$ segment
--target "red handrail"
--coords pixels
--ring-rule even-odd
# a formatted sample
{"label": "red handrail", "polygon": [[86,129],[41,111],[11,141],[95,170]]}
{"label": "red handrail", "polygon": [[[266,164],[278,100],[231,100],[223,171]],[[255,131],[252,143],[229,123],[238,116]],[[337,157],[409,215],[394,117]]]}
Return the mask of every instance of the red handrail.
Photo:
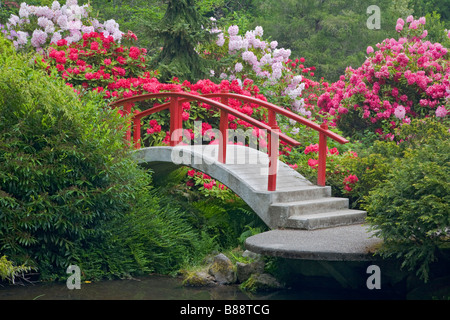
{"label": "red handrail", "polygon": [[[321,186],[325,186],[326,178],[327,136],[341,144],[345,144],[349,142],[348,140],[333,132],[328,129],[328,125],[324,123],[320,125],[296,114],[289,110],[280,107],[269,102],[252,97],[239,94],[227,93],[221,92],[223,93],[214,93],[202,95],[206,97],[221,97],[232,98],[259,105],[267,108],[273,112],[283,115],[307,126],[319,132],[319,148],[318,179],[317,183]],[[270,112],[269,114],[269,122],[270,120]]]}
{"label": "red handrail", "polygon": [[204,97],[214,98],[215,97],[222,97],[233,98],[237,100],[242,100],[246,102],[257,104],[261,106],[265,107],[289,118],[301,123],[317,131],[322,133],[336,141],[342,144],[348,143],[348,140],[329,130],[324,128],[320,125],[312,121],[298,115],[287,109],[280,107],[269,102],[265,101],[252,97],[239,94],[229,93],[213,93],[201,95]]}
{"label": "red handrail", "polygon": [[[195,100],[206,103],[225,111],[261,129],[265,129],[270,133],[275,133],[280,136],[280,139],[293,146],[297,146],[301,143],[282,133],[277,133],[269,126],[243,113],[217,101],[201,96],[183,92],[167,92],[165,93],[156,93],[146,94],[128,98],[121,99],[110,104],[110,106],[118,106],[125,105],[140,101],[166,97],[184,97],[177,102],[180,104],[187,101],[191,101]],[[171,103],[167,103],[142,111],[132,117],[135,118],[140,119],[151,114],[164,110],[169,109]],[[125,110],[129,115],[130,110]]]}
{"label": "red handrail", "polygon": [[[318,185],[325,186],[326,163],[327,151],[327,136],[342,144],[348,143],[348,140],[329,130],[326,124],[319,125],[292,112],[270,103],[259,99],[247,96],[225,92],[201,95],[196,95],[185,92],[166,92],[164,93],[151,93],[122,99],[109,104],[114,107],[117,106],[125,105],[125,112],[130,115],[132,103],[145,100],[159,98],[171,98],[170,102],[146,110],[141,112],[136,112],[133,118],[133,123],[134,131],[133,138],[136,148],[140,148],[140,127],[142,118],[151,114],[164,110],[169,109],[171,114],[170,121],[171,146],[175,146],[180,142],[182,137],[179,129],[182,129],[181,108],[181,103],[194,100],[199,101],[220,109],[220,127],[221,137],[219,140],[219,161],[225,164],[226,154],[226,147],[228,138],[228,113],[249,123],[258,128],[267,130],[269,137],[269,165],[268,190],[272,191],[276,190],[276,177],[279,143],[279,139],[293,146],[299,146],[299,142],[280,132],[276,119],[276,114],[278,113],[305,125],[319,132],[319,152]],[[268,108],[269,118],[268,124],[264,123],[228,106],[228,99],[231,98],[244,101]],[[129,142],[131,139],[131,133],[128,129],[126,138]],[[210,99],[211,98],[221,98],[221,102]],[[176,133],[175,137],[172,136]]]}

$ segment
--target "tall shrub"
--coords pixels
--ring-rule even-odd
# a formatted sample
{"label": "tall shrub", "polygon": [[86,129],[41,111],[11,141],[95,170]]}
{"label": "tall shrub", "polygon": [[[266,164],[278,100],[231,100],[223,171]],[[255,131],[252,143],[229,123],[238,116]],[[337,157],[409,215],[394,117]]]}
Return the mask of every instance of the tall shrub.
{"label": "tall shrub", "polygon": [[[425,280],[430,276],[430,264],[441,256],[440,251],[449,245],[450,213],[450,188],[448,183],[450,176],[450,137],[447,128],[429,118],[427,121],[416,120],[410,125],[404,126],[402,134],[410,140],[401,143],[396,149],[397,157],[390,158],[390,169],[387,173],[380,171],[383,167],[366,168],[370,171],[377,170],[383,179],[365,196],[362,207],[368,211],[368,220],[377,235],[384,240],[384,245],[380,252],[384,257],[395,256],[401,259],[405,268],[416,271],[419,276]],[[393,148],[388,145],[397,145],[393,142],[383,142],[388,150]]]}
{"label": "tall shrub", "polygon": [[157,27],[151,31],[156,35],[161,42],[162,47],[160,52],[156,56],[153,62],[153,67],[160,70],[162,81],[170,81],[173,77],[177,77],[183,80],[195,81],[206,78],[209,74],[210,67],[211,63],[201,57],[196,50],[198,44],[209,40],[210,36],[207,30],[208,20],[199,13],[195,4],[196,0],[169,0],[167,3],[167,8],[164,16]]}
{"label": "tall shrub", "polygon": [[76,260],[75,249],[90,241],[100,241],[109,235],[102,226],[107,222],[132,210],[136,190],[144,188],[149,182],[147,175],[138,168],[130,156],[123,140],[124,132],[124,120],[115,112],[102,107],[103,101],[100,96],[91,95],[82,100],[62,81],[51,77],[29,65],[25,56],[17,56],[14,51],[5,41],[1,40],[0,53],[0,251],[14,261],[22,263],[26,261],[32,266],[37,266],[39,271],[48,275],[60,272],[71,261]]}

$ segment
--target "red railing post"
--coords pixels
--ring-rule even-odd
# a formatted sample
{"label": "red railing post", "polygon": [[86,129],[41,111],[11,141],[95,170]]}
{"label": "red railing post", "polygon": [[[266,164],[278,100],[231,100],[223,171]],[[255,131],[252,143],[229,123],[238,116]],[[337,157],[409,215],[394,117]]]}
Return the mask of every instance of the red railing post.
{"label": "red railing post", "polygon": [[[277,134],[269,133],[268,136],[268,153],[269,159],[268,182],[268,191],[276,191],[277,166],[279,149],[279,137]],[[273,110],[269,110],[269,125],[275,132],[279,133],[279,128],[277,124],[276,118],[276,114]]]}
{"label": "red railing post", "polygon": [[171,97],[169,110],[170,112],[170,134],[171,138],[170,143],[171,146],[175,146],[179,143],[181,142],[182,136],[182,119],[181,114],[182,110],[181,110],[179,102],[179,98],[175,96],[176,97]]}
{"label": "red railing post", "polygon": [[141,119],[137,117],[136,117],[139,113],[139,111],[135,109],[134,114],[135,114],[133,118],[133,138],[135,149],[140,149],[141,145],[140,143],[141,131]]}
{"label": "red railing post", "polygon": [[[323,132],[319,132],[319,150],[318,177],[317,182],[319,186],[325,186],[326,178],[326,172],[327,150],[327,137]],[[320,127],[325,130],[328,130],[328,125],[325,123],[321,123]]]}
{"label": "red railing post", "polygon": [[[124,116],[126,117],[130,115],[131,113],[132,103],[127,103],[124,108]],[[131,124],[129,121],[128,126],[126,133],[126,140],[129,142],[131,142]]]}
{"label": "red railing post", "polygon": [[[221,134],[219,138],[219,140],[218,161],[222,163],[226,163],[227,148],[228,138],[228,112],[225,112],[227,111],[221,109],[220,112],[220,122],[219,127]],[[226,97],[221,97],[221,103],[225,105],[228,105],[228,98]],[[222,93],[226,93],[228,92],[224,92]]]}

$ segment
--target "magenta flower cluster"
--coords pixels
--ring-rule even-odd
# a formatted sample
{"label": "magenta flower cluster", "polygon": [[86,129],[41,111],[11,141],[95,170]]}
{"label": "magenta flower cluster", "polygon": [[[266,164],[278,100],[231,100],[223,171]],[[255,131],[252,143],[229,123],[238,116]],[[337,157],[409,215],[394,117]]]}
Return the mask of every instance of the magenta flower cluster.
{"label": "magenta flower cluster", "polygon": [[322,113],[327,114],[334,125],[346,117],[350,113],[356,113],[367,128],[371,128],[382,137],[388,139],[395,139],[395,128],[404,123],[409,123],[412,118],[434,117],[441,118],[447,117],[449,108],[450,88],[449,76],[450,72],[449,51],[439,43],[433,43],[424,40],[426,33],[424,29],[425,17],[415,20],[411,15],[405,22],[400,18],[396,29],[400,31],[406,30],[406,34],[398,39],[387,39],[376,45],[378,51],[371,47],[367,48],[368,57],[361,67],[354,69],[349,67],[339,81],[335,82],[318,98],[318,105]]}

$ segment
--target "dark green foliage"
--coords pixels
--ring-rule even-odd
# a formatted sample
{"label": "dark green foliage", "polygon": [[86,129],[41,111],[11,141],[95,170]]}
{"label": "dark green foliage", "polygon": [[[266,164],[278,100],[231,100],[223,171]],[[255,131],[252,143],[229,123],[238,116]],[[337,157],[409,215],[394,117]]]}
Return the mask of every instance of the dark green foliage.
{"label": "dark green foliage", "polygon": [[168,81],[177,76],[181,81],[186,80],[194,82],[200,79],[208,78],[211,67],[210,62],[202,58],[195,50],[198,44],[210,40],[213,36],[208,30],[210,24],[209,20],[201,15],[197,10],[194,0],[168,0],[167,7],[165,15],[158,25],[150,33],[154,33],[161,43],[162,48],[160,53],[158,53],[152,63],[154,68],[159,70],[162,81]]}
{"label": "dark green foliage", "polygon": [[[119,0],[110,1],[106,0],[89,0],[90,4],[93,10],[93,15],[100,21],[106,21],[113,18],[119,25],[122,32],[127,33],[129,30],[135,33],[138,37],[138,43],[140,47],[144,47],[148,49],[148,54],[151,55],[158,51],[153,38],[146,36],[145,31],[144,24],[148,22],[156,23],[162,19],[166,7],[163,0],[135,0],[131,1]],[[79,4],[88,2],[78,0]]]}
{"label": "dark green foliage", "polygon": [[201,259],[215,248],[214,239],[195,229],[186,218],[186,213],[178,206],[171,204],[162,204],[163,195],[158,189],[151,190],[143,189],[136,197],[136,205],[133,211],[110,222],[104,227],[111,231],[111,237],[100,243],[90,241],[80,252],[79,266],[90,278],[97,279],[105,277],[123,277],[129,275],[138,275],[151,273],[168,274],[177,271],[183,266]]}
{"label": "dark green foliage", "polygon": [[414,14],[418,16],[424,16],[428,13],[432,13],[435,12],[441,16],[443,21],[450,22],[450,14],[449,10],[450,2],[447,0],[429,0],[425,1],[421,0],[410,0],[410,4],[414,10]]}
{"label": "dark green foliage", "polygon": [[10,18],[11,14],[15,14],[17,15],[19,8],[18,10],[19,5],[17,3],[15,4],[8,3],[8,4],[2,2],[1,4],[0,2],[0,24],[4,24],[3,25],[7,23],[9,18]]}
{"label": "dark green foliage", "polygon": [[[374,46],[386,38],[390,38],[395,35],[395,24],[399,16],[404,18],[413,11],[406,7],[408,1],[398,1],[394,2],[383,0],[372,1],[367,0],[355,2],[356,1],[334,0],[330,1],[312,0],[254,0],[257,10],[253,24],[263,26],[266,36],[278,41],[280,47],[292,49],[292,57],[306,57],[306,66],[316,66],[315,78],[325,77],[326,81],[337,81],[349,65],[355,68],[361,65],[364,60],[367,46]],[[367,14],[367,8],[372,5],[380,7],[381,29],[369,29],[366,22],[372,14]]]}
{"label": "dark green foliage", "polygon": [[449,243],[450,211],[450,189],[449,185],[450,173],[450,137],[445,127],[430,120],[417,122],[405,128],[404,133],[410,137],[409,141],[399,147],[401,157],[393,158],[389,163],[391,170],[386,173],[381,182],[376,185],[365,198],[363,208],[367,210],[369,215],[368,221],[384,241],[384,246],[381,252],[385,257],[394,256],[403,259],[403,266],[416,271],[424,280],[428,280],[430,264],[434,261],[440,250]]}
{"label": "dark green foliage", "polygon": [[61,272],[70,261],[76,259],[74,248],[86,241],[99,241],[109,234],[101,225],[131,210],[134,200],[134,191],[147,185],[149,181],[145,173],[137,168],[130,156],[123,140],[124,121],[115,111],[100,108],[104,103],[100,97],[94,95],[82,100],[60,80],[54,79],[28,65],[28,57],[2,54],[0,63],[0,250],[14,261],[26,262],[33,266],[38,266],[41,272],[49,274]]}

